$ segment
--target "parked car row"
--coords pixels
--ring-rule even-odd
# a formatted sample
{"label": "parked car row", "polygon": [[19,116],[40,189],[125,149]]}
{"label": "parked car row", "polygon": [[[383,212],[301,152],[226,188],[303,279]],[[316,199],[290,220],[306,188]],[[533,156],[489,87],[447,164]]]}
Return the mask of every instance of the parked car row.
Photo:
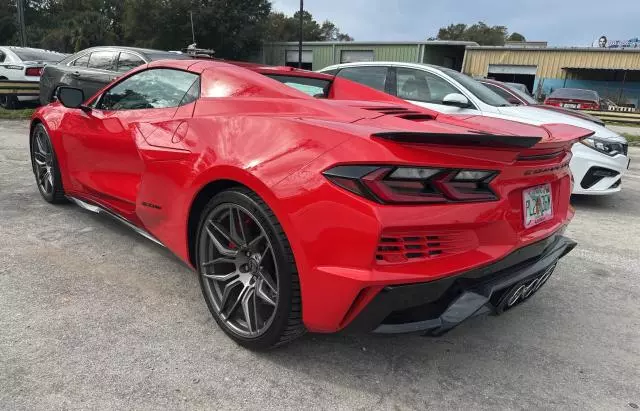
{"label": "parked car row", "polygon": [[[514,105],[497,92],[496,85],[485,80],[481,82],[459,72],[446,68],[425,64],[382,62],[362,62],[336,65],[320,70],[322,72],[353,80],[404,99],[414,104],[434,111],[468,119],[472,116],[492,117],[540,126],[552,124],[567,124],[588,129],[594,133],[592,137],[574,145],[571,166],[575,181],[572,193],[597,195],[610,194],[620,191],[622,176],[628,168],[630,160],[627,155],[628,146],[626,139],[585,114],[560,108],[536,104],[514,89],[510,89],[509,95],[518,95],[526,104]],[[506,87],[499,88],[507,93]]]}

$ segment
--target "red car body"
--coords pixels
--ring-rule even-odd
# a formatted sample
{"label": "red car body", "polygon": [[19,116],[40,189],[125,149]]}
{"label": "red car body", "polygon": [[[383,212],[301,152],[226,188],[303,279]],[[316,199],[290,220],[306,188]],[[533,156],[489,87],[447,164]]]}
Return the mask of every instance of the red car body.
{"label": "red car body", "polygon": [[[576,245],[561,235],[574,213],[569,203],[572,183],[569,165],[571,145],[592,132],[565,125],[538,127],[473,115],[463,120],[428,111],[372,89],[332,76],[283,68],[238,67],[217,61],[157,61],[136,69],[117,80],[115,84],[143,71],[163,68],[187,71],[199,75],[200,91],[198,99],[179,107],[113,111],[100,110],[95,104],[107,88],[88,100],[83,109],[67,108],[57,102],[36,110],[31,126],[44,125],[56,154],[65,195],[81,203],[109,211],[168,248],[193,269],[199,268],[195,250],[197,224],[204,200],[229,187],[242,186],[259,196],[273,212],[290,243],[300,281],[303,325],[312,332],[334,332],[345,329],[385,332],[427,331],[443,332],[469,317],[494,307],[498,312],[505,291],[525,299],[545,281],[559,258]],[[553,217],[527,228],[523,219],[523,190],[548,184],[551,191]],[[324,98],[313,98],[269,77],[288,76],[328,81]],[[442,170],[426,180],[392,180],[391,173],[403,167]],[[457,180],[460,170],[487,171],[485,180]],[[448,305],[464,308],[454,316]]]}
{"label": "red car body", "polygon": [[597,92],[590,90],[566,88],[561,88],[553,91],[545,100],[544,104],[550,106],[575,109],[580,110],[600,110],[600,98]]}
{"label": "red car body", "polygon": [[[504,98],[511,104],[531,106],[557,112],[590,121],[603,126],[605,123],[600,119],[592,115],[575,110],[566,108],[564,108],[560,102],[547,101],[543,104],[539,104],[531,97],[523,96],[521,92],[516,91],[503,82],[489,79],[482,79],[477,80]],[[593,110],[598,110],[599,108],[593,108]]]}

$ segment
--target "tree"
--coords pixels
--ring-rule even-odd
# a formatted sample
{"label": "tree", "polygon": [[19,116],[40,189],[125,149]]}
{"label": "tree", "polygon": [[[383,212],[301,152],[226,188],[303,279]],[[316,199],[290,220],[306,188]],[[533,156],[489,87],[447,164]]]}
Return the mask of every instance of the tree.
{"label": "tree", "polygon": [[526,41],[526,39],[522,34],[515,32],[513,33],[511,33],[507,39],[507,41],[511,41],[522,42]]}
{"label": "tree", "polygon": [[15,40],[15,35],[17,30],[16,23],[16,11],[14,1],[0,0],[0,44],[13,44]]}
{"label": "tree", "polygon": [[[481,45],[489,45],[500,46],[504,45],[508,37],[507,27],[503,26],[489,26],[485,23],[481,21],[468,27],[466,24],[452,24],[446,27],[441,28],[438,33],[437,39],[442,40],[453,40],[474,41]],[[518,33],[513,33],[514,38],[522,38],[524,41],[524,37]]]}
{"label": "tree", "polygon": [[352,37],[345,33],[341,33],[339,29],[337,28],[335,24],[328,20],[325,20],[320,28],[320,36],[323,40],[334,41],[353,41]]}
{"label": "tree", "polygon": [[[123,45],[169,50],[180,50],[193,42],[191,24],[191,13],[193,13],[195,36],[198,47],[214,49],[217,57],[232,59],[246,59],[256,55],[263,41],[297,40],[299,27],[298,12],[292,16],[271,12],[271,2],[266,0],[33,0],[24,0],[26,28],[29,46],[45,48],[70,53],[92,46]],[[350,41],[351,37],[343,33],[329,20],[319,24],[309,12],[303,12],[303,35],[305,40],[323,40]],[[16,0],[0,0],[0,44],[17,44],[16,9]]]}
{"label": "tree", "polygon": [[[296,41],[299,39],[300,23],[300,12],[298,11],[291,17],[287,16],[283,13],[277,12],[273,12],[269,15],[265,26],[264,37],[264,41]],[[353,41],[353,38],[347,34],[340,31],[335,24],[326,19],[321,26],[308,11],[304,11],[302,16],[303,38],[304,41]]]}

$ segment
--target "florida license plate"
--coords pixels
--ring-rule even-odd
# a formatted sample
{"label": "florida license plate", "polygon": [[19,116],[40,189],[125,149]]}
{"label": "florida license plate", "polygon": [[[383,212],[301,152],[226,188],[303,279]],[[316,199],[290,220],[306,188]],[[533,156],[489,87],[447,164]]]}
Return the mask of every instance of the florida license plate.
{"label": "florida license plate", "polygon": [[553,218],[552,196],[550,183],[523,190],[524,222],[525,228],[529,228],[549,220]]}

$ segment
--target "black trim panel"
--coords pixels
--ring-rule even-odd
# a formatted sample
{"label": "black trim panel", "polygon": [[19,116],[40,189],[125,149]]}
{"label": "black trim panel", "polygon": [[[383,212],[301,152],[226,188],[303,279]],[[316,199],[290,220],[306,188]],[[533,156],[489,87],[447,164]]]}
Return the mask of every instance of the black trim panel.
{"label": "black trim panel", "polygon": [[557,261],[572,250],[578,244],[556,232],[548,238],[515,251],[496,263],[457,275],[426,283],[387,286],[368,304],[343,331],[348,332],[404,333],[423,331],[437,336],[453,328],[468,318],[484,313],[495,312],[495,306],[490,303],[501,292],[523,280],[533,277],[555,265]]}
{"label": "black trim panel", "polygon": [[512,136],[506,135],[476,134],[458,134],[436,133],[410,132],[379,132],[371,136],[395,142],[405,143],[422,144],[431,144],[455,146],[485,147],[498,148],[516,148],[521,149],[533,147],[541,140],[541,137]]}

